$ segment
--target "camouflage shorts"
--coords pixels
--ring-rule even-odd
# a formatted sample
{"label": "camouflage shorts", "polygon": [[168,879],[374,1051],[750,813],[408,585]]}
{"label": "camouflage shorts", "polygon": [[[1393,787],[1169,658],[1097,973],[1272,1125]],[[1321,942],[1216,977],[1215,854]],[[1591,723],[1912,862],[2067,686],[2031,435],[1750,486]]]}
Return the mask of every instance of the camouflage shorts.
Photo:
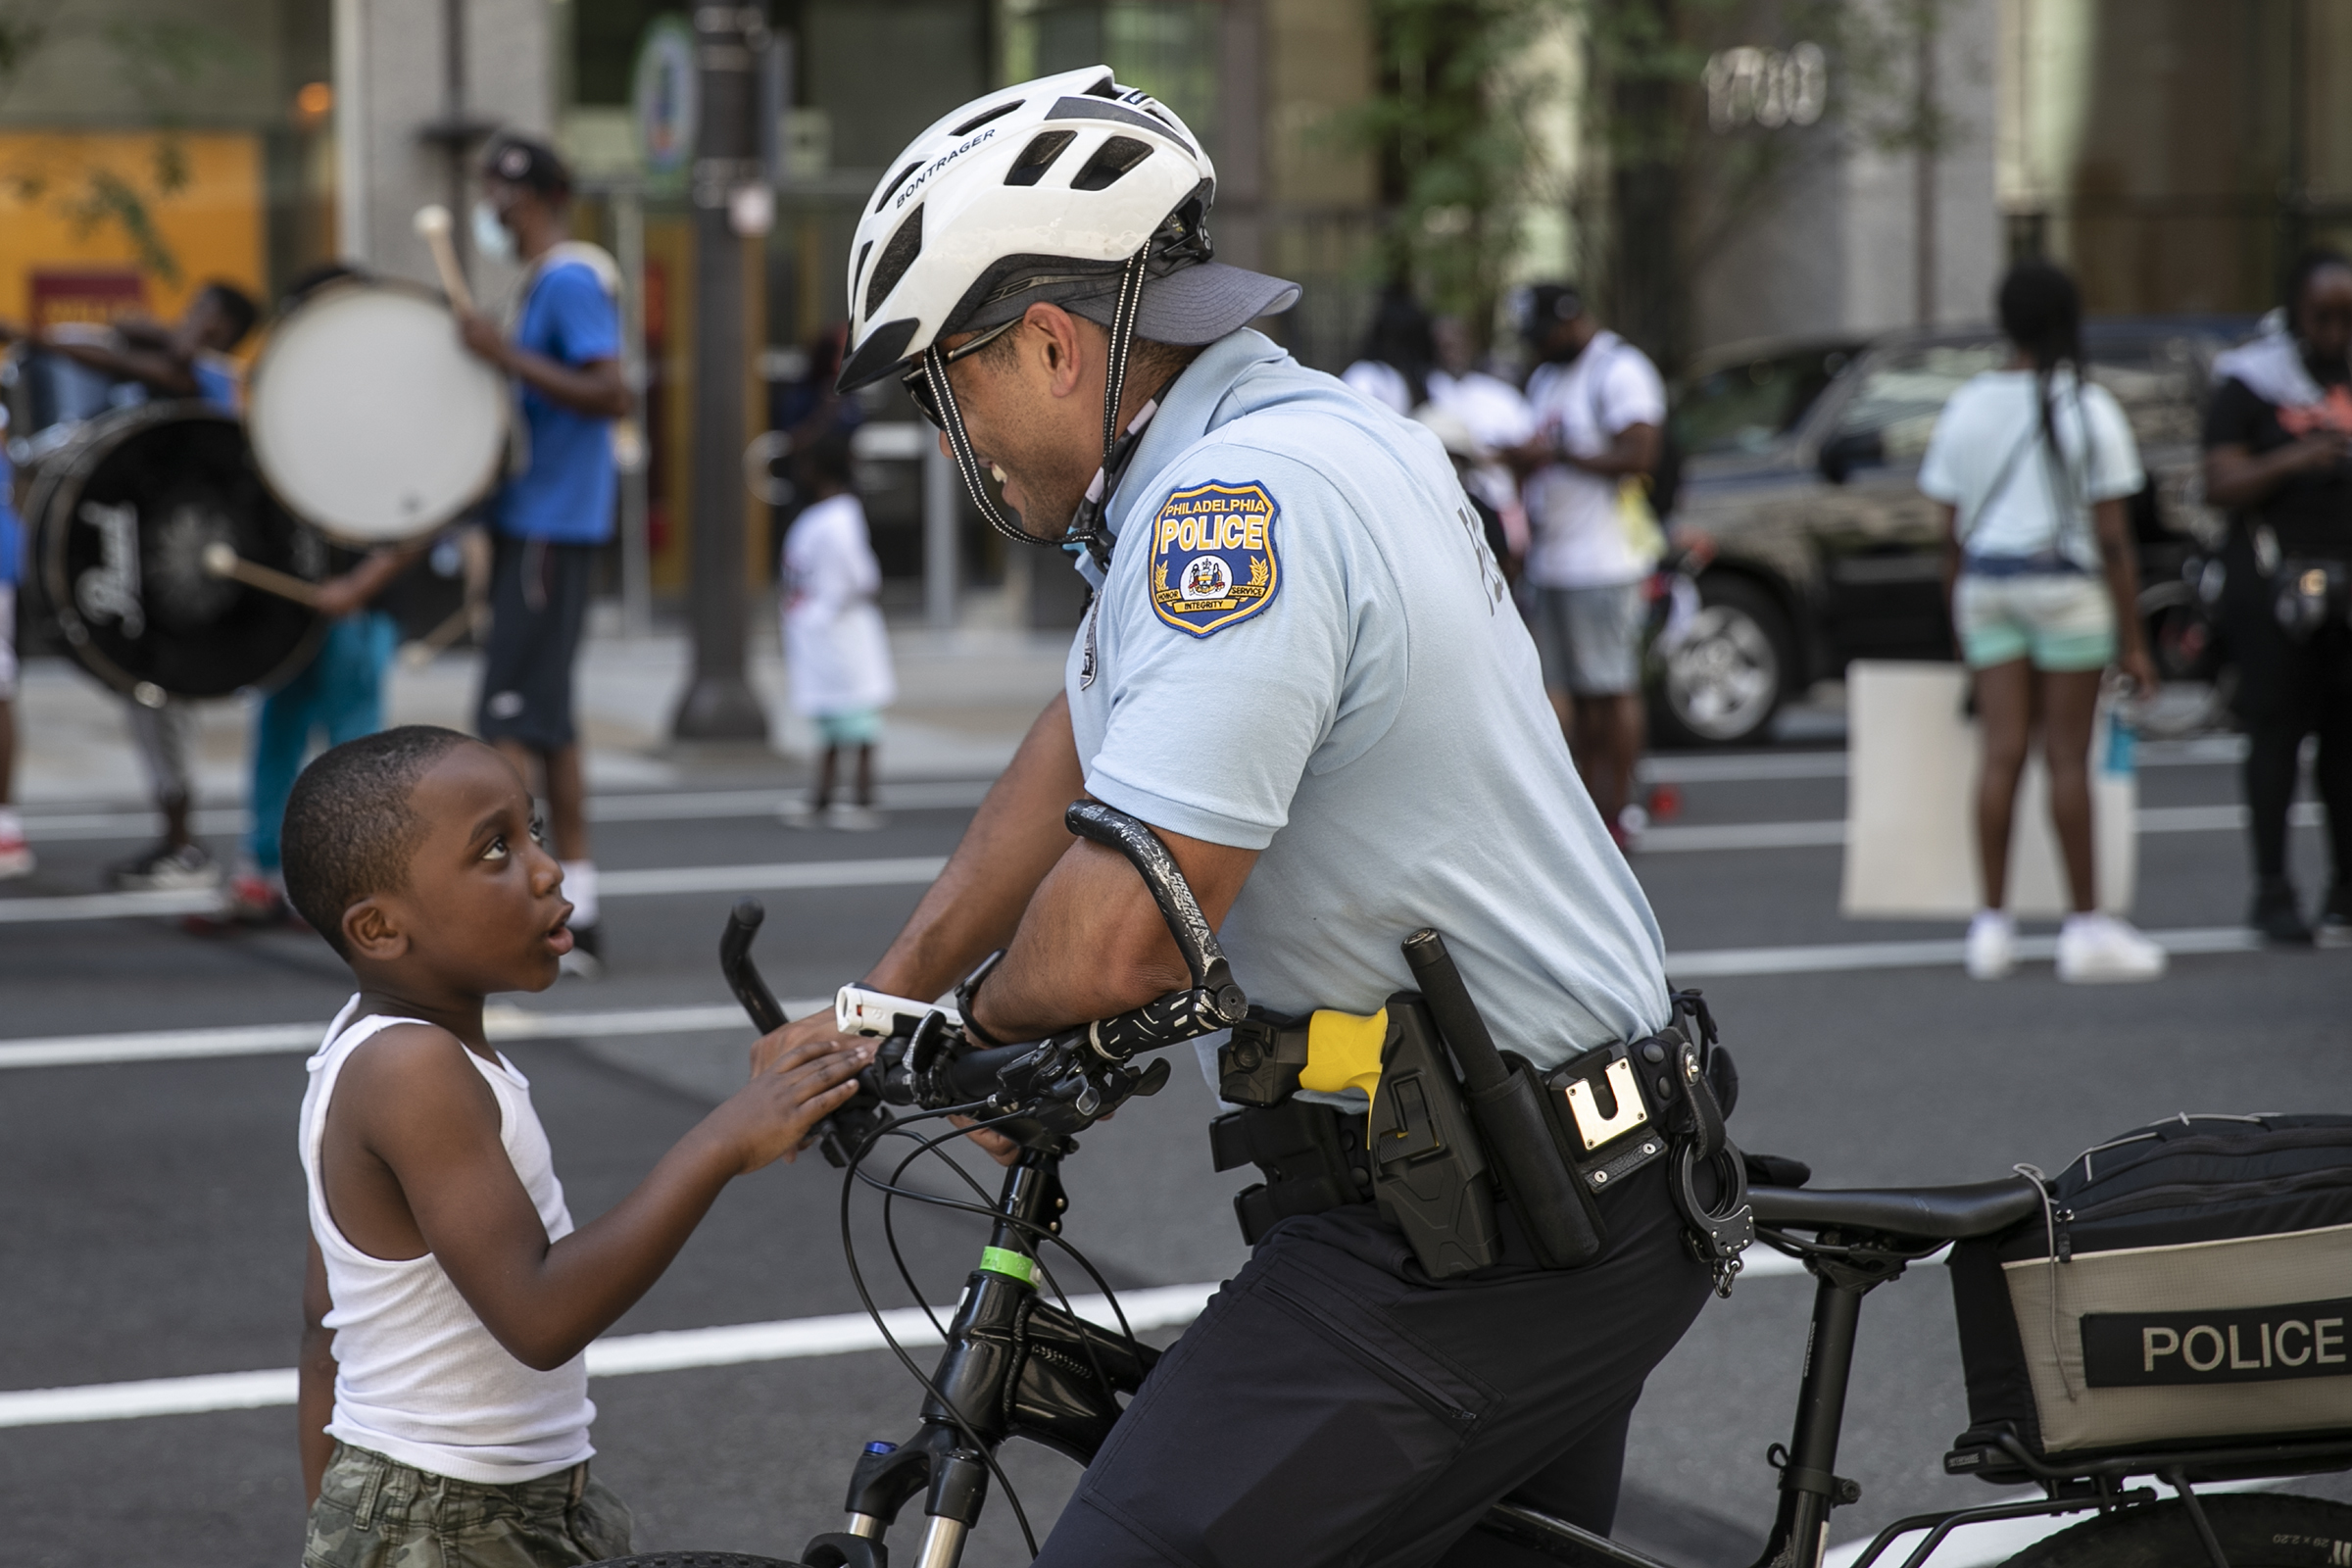
{"label": "camouflage shorts", "polygon": [[377,1454],[337,1443],[312,1511],[303,1558],[304,1568],[568,1568],[629,1553],[632,1517],[612,1492],[589,1477],[587,1463],[534,1481],[512,1485],[477,1484],[432,1475]]}

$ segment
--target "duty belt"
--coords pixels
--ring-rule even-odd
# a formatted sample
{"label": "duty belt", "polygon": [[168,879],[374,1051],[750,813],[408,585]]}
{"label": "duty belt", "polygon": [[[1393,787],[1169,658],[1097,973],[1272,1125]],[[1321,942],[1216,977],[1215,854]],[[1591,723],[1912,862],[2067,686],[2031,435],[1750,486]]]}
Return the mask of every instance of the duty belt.
{"label": "duty belt", "polygon": [[[1464,1088],[1446,1062],[1422,996],[1401,992],[1370,1018],[1321,1011],[1303,1020],[1258,1015],[1242,1023],[1219,1053],[1221,1097],[1249,1108],[1212,1123],[1212,1152],[1219,1171],[1254,1163],[1266,1177],[1234,1200],[1246,1241],[1253,1245],[1281,1219],[1371,1200],[1396,1220],[1433,1277],[1450,1277],[1492,1263],[1498,1255],[1492,1188],[1500,1187],[1544,1267],[1577,1267],[1599,1255],[1606,1239],[1594,1200],[1648,1163],[1670,1159],[1668,1182],[1694,1254],[1709,1265],[1725,1296],[1753,1233],[1741,1157],[1725,1135],[1724,1114],[1738,1080],[1697,992],[1677,993],[1674,1023],[1643,1039],[1599,1047],[1546,1072],[1481,1040],[1498,1067],[1486,1085]],[[1371,1097],[1369,1118],[1292,1098],[1299,1088],[1327,1091],[1356,1087]],[[1712,1168],[1714,1200],[1699,1197],[1699,1167]],[[1460,1057],[1459,1027],[1445,1032]]]}

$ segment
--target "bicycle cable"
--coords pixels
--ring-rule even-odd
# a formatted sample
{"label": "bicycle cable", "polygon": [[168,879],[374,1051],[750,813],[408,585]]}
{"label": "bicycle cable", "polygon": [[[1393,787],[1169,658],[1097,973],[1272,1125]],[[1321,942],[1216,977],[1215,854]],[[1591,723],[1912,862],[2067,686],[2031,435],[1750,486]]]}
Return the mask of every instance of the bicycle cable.
{"label": "bicycle cable", "polygon": [[[868,1132],[849,1155],[842,1188],[840,1222],[845,1260],[859,1299],[887,1347],[906,1370],[939,1403],[1002,1489],[1018,1525],[1032,1560],[1039,1554],[1038,1543],[1016,1492],[992,1449],[982,1442],[965,1413],[923,1372],[889,1329],[858,1264],[850,1202],[861,1174],[861,1163],[884,1133],[911,1122],[929,1120],[983,1107],[982,1102],[894,1119]],[[1009,1115],[974,1123],[973,1127],[988,1127],[1013,1118]],[[971,1129],[959,1128],[925,1147],[941,1143]]]}
{"label": "bicycle cable", "polygon": [[[958,1200],[898,1185],[910,1165],[927,1152],[938,1158],[985,1202],[989,1196],[974,1177],[946,1153],[946,1138],[921,1142],[911,1132],[899,1134],[919,1144],[893,1172],[887,1185],[868,1176],[860,1178],[883,1192],[883,1228],[899,1275],[944,1343],[949,1337],[898,1248],[891,1205],[899,1196],[934,1206],[969,1212],[975,1208]],[[1097,1285],[1117,1320],[1122,1337],[1135,1344],[1133,1332],[1114,1292],[1081,1250],[1048,1225],[1043,1229],[1004,1214],[992,1205],[984,1212],[1023,1230],[1036,1230],[1039,1237],[1064,1249]],[[1100,1387],[1108,1393],[1116,1387],[1101,1360],[1093,1336],[1081,1328],[1078,1336],[1080,1348]],[[1060,1309],[1075,1322],[1084,1323],[1054,1272],[1041,1258],[1034,1261]]]}

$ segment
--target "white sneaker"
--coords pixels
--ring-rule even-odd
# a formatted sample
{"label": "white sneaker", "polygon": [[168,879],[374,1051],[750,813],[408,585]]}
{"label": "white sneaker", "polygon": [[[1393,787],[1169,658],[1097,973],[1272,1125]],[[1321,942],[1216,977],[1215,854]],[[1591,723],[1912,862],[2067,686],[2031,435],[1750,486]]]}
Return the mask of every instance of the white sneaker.
{"label": "white sneaker", "polygon": [[2069,916],[2058,939],[2056,965],[2059,978],[2066,983],[2113,983],[2154,980],[2165,974],[2169,960],[2165,950],[2126,921],[2096,912]]}
{"label": "white sneaker", "polygon": [[824,826],[821,813],[807,801],[802,799],[791,799],[782,804],[778,810],[778,820],[784,827],[803,830],[819,828]]}
{"label": "white sneaker", "polygon": [[839,831],[863,832],[879,830],[886,825],[886,819],[882,813],[870,808],[845,803],[837,803],[829,807],[825,814],[826,825]]}
{"label": "white sneaker", "polygon": [[2010,974],[2016,964],[2014,921],[2002,910],[1980,910],[1973,919],[1967,934],[1965,962],[1968,975],[1977,980],[1998,980]]}

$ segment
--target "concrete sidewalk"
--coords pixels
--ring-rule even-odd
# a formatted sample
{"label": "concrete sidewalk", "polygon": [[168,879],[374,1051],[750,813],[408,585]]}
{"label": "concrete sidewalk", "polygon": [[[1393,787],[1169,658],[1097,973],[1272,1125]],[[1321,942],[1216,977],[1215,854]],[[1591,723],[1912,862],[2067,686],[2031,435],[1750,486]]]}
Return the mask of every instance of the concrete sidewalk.
{"label": "concrete sidewalk", "polygon": [[[806,776],[814,744],[813,727],[788,710],[786,677],[772,620],[755,617],[750,678],[770,713],[771,742],[761,747],[680,745],[667,738],[670,715],[686,684],[693,650],[683,633],[658,634],[641,639],[592,634],[582,649],[575,693],[592,791],[607,792],[710,784],[783,784]],[[985,778],[1001,771],[1038,711],[1060,686],[1067,637],[973,625],[950,631],[894,628],[891,638],[901,696],[888,713],[878,762],[886,780]],[[67,661],[51,658],[26,664],[19,704],[18,802],[33,810],[144,804],[149,789],[124,725],[122,699]],[[466,650],[417,668],[394,664],[388,718],[470,729],[480,655]],[[200,805],[241,805],[245,798],[249,723],[260,700],[250,696],[199,704],[195,767]]]}

